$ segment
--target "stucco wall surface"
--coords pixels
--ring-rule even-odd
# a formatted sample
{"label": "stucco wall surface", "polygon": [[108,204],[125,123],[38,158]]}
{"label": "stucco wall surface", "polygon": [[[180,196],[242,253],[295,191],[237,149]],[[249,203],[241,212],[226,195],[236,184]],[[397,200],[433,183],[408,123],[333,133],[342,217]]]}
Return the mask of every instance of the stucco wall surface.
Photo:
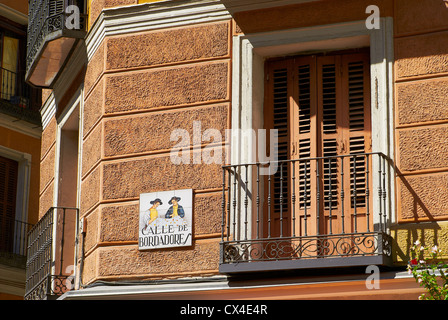
{"label": "stucco wall surface", "polygon": [[444,1],[410,1],[396,0],[395,5],[395,115],[395,121],[397,185],[397,217],[399,222],[446,220],[448,216],[448,208],[445,204],[448,187],[446,180],[446,173],[448,169],[446,141],[448,141],[447,95],[448,49],[448,7]]}
{"label": "stucco wall surface", "polygon": [[[215,128],[220,132],[229,127],[231,104],[232,36],[234,25],[230,20],[105,37],[88,64],[84,84],[82,156],[81,213],[88,220],[84,277],[88,283],[97,279],[170,277],[217,272],[221,212],[219,203],[222,174],[220,164],[203,166],[192,163],[180,166],[171,163],[170,150],[174,144],[169,137],[173,128],[183,128],[191,134],[193,121],[201,120],[204,129]],[[378,5],[382,16],[394,17],[394,123],[396,179],[396,209],[398,225],[394,228],[397,238],[397,256],[404,261],[409,239],[414,237],[416,227],[405,222],[446,220],[448,216],[447,146],[448,134],[447,91],[448,67],[448,9],[443,1],[427,0],[380,0],[314,1],[313,2],[252,12],[240,12],[234,16],[240,32],[245,33],[298,28],[366,19],[365,7],[374,4]],[[193,187],[195,200],[194,217],[194,243],[192,247],[176,250],[138,251],[137,236],[137,210],[139,194],[148,192],[172,190]],[[54,154],[56,124],[53,120],[45,130],[42,139],[42,177],[40,187],[40,213],[44,213],[52,201],[54,184],[51,171]],[[137,4],[138,0],[92,0],[90,4],[90,27],[104,8]],[[445,223],[437,224],[439,241],[445,239]],[[218,143],[215,148],[224,148]]]}
{"label": "stucco wall surface", "polygon": [[[92,281],[117,277],[175,277],[202,273],[217,273],[219,244],[221,225],[221,190],[222,180],[221,163],[207,165],[192,163],[201,159],[202,149],[210,144],[202,139],[203,131],[215,128],[223,140],[214,141],[209,146],[224,156],[225,130],[229,125],[230,103],[230,37],[232,24],[228,21],[217,22],[106,37],[92,57],[86,69],[83,121],[81,203],[80,212],[87,220],[87,231],[84,248],[86,254],[83,281]],[[194,189],[193,230],[193,246],[181,249],[138,251],[139,197],[142,193],[182,189]],[[172,162],[170,151],[181,140],[173,140],[171,134],[174,129],[185,130],[190,139],[185,146],[189,152],[190,163],[177,165]],[[196,123],[200,124],[200,136],[193,139],[193,128]]]}

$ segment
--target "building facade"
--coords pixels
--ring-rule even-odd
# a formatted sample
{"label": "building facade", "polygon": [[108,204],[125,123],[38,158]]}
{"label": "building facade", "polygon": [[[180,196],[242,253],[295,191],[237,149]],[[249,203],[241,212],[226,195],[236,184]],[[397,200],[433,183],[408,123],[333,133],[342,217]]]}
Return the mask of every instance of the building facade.
{"label": "building facade", "polygon": [[[417,240],[448,252],[448,210],[445,199],[447,192],[447,107],[448,7],[443,0],[373,0],[322,0],[241,1],[225,0],[154,1],[123,0],[61,1],[42,0],[30,6],[26,81],[43,89],[41,114],[43,127],[40,164],[39,222],[31,233],[28,255],[26,298],[95,299],[107,298],[186,299],[308,299],[319,298],[416,299],[423,290],[406,271],[411,245]],[[372,288],[365,284],[370,272],[379,272],[380,286]]]}
{"label": "building facade", "polygon": [[28,6],[27,1],[3,1],[0,5],[0,299],[23,299],[25,292],[26,241],[28,232],[32,225],[37,222],[39,213],[38,206],[39,201],[40,151],[41,126],[39,109],[41,105],[41,91],[31,87],[25,82],[26,48],[28,17]]}

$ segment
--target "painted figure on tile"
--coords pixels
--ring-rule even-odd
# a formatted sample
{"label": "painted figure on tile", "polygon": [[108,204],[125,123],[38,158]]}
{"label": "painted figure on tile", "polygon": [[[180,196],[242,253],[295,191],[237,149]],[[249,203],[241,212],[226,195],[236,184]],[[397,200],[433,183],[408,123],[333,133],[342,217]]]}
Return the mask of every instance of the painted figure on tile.
{"label": "painted figure on tile", "polygon": [[182,199],[179,197],[174,196],[167,202],[171,205],[170,207],[167,211],[165,215],[165,219],[170,219],[169,224],[174,225],[185,225],[186,223],[187,222],[183,219],[185,216],[185,212],[183,208],[178,202]]}
{"label": "painted figure on tile", "polygon": [[151,206],[152,205],[149,210],[149,214],[146,215],[145,219],[146,223],[144,229],[142,230],[146,230],[146,228],[152,224],[154,224],[156,220],[158,217],[158,213],[157,208],[158,206],[163,204],[161,200],[162,199],[157,198],[152,201],[150,201]]}
{"label": "painted figure on tile", "polygon": [[177,216],[179,216],[182,218],[184,218],[185,214],[183,207],[177,203],[182,199],[179,197],[173,196],[169,201],[168,203],[171,205],[167,212],[165,216],[165,218],[173,218]]}

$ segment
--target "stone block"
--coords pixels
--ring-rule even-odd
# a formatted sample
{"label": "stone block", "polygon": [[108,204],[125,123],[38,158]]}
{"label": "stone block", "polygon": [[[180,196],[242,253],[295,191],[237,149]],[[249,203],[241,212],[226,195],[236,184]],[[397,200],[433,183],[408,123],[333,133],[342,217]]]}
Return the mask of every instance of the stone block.
{"label": "stone block", "polygon": [[176,63],[218,57],[229,56],[229,22],[210,24],[192,27],[178,28],[145,33],[108,38],[107,45],[106,70],[110,70],[133,68]]}
{"label": "stone block", "polygon": [[174,164],[171,160],[169,155],[161,155],[140,159],[142,158],[104,164],[103,189],[103,194],[104,200],[138,198],[141,193],[147,193],[157,191],[165,191],[181,189],[194,189],[199,190],[217,188],[221,188],[222,173],[221,164]]}
{"label": "stone block", "polygon": [[402,172],[418,170],[448,168],[448,127],[444,125],[445,126],[435,126],[423,128],[409,129],[398,130],[398,169]]}
{"label": "stone block", "polygon": [[101,159],[102,151],[102,138],[103,140],[102,131],[102,126],[99,124],[83,142],[82,153],[83,153],[82,158],[82,177]]}
{"label": "stone block", "polygon": [[[201,132],[200,133],[199,140],[206,129],[215,129],[219,131],[223,142],[225,139],[225,129],[227,128],[228,114],[228,105],[219,105],[217,106],[210,106],[191,109],[183,109],[173,112],[163,112],[132,116],[121,117],[117,119],[108,119],[104,122],[105,134],[105,157],[154,151],[159,150],[167,150],[178,144],[178,138],[174,137],[171,142],[171,135],[174,130],[179,129],[186,130],[191,141],[186,145],[193,145],[193,127],[200,125]],[[200,121],[200,123],[195,123],[195,121]],[[206,144],[210,142],[202,142]]]}
{"label": "stone block", "polygon": [[396,6],[395,15],[395,21],[397,34],[402,34],[419,32],[444,29],[448,29],[448,10],[446,2],[442,1],[424,0],[397,0],[395,6]]}
{"label": "stone block", "polygon": [[98,245],[99,239],[98,232],[99,226],[98,226],[100,222],[99,219],[99,208],[94,209],[89,215],[86,216],[86,234],[84,242],[84,252],[88,252],[97,245]]}
{"label": "stone block", "polygon": [[103,242],[126,241],[138,241],[139,215],[139,203],[135,204],[118,205],[108,206],[104,206],[101,208],[100,233],[100,241]]}
{"label": "stone block", "polygon": [[56,141],[56,137],[57,127],[56,118],[53,117],[45,128],[42,133],[41,144],[41,160],[42,160],[50,149],[55,143]]}
{"label": "stone block", "polygon": [[448,72],[448,32],[436,32],[422,35],[395,39],[396,65],[396,79],[405,79],[410,77],[431,75]]}
{"label": "stone block", "polygon": [[101,165],[87,175],[81,183],[81,199],[80,212],[82,216],[91,208],[95,205],[98,204],[101,199],[101,189],[100,185],[101,173]]}
{"label": "stone block", "polygon": [[171,250],[157,250],[139,251],[136,246],[130,246],[99,248],[98,256],[99,258],[99,277],[116,276],[164,276],[164,277],[196,274],[199,272],[217,272],[219,259],[219,241],[215,240],[196,241],[193,247]]}
{"label": "stone block", "polygon": [[41,193],[54,177],[55,161],[55,150],[56,148],[54,144],[53,146],[46,155],[41,162],[40,167],[40,184],[39,193]]}
{"label": "stone block", "polygon": [[448,119],[448,108],[446,107],[448,104],[448,80],[444,78],[445,79],[437,79],[427,80],[409,83],[401,83],[397,84],[397,98],[398,124],[400,125],[431,121],[446,120]]}
{"label": "stone block", "polygon": [[102,79],[95,87],[87,98],[84,103],[83,114],[83,135],[86,136],[95,125],[101,117],[103,113],[104,97],[104,80]]}
{"label": "stone block", "polygon": [[103,42],[98,48],[92,57],[87,66],[85,78],[84,83],[84,87],[85,93],[89,93],[99,78],[104,72],[105,58],[105,46]]}
{"label": "stone block", "polygon": [[448,217],[448,174],[445,173],[441,174],[428,174],[416,176],[401,176],[397,178],[398,190],[397,189],[398,211],[398,217],[399,221],[412,220],[433,220]]}
{"label": "stone block", "polygon": [[106,83],[105,110],[106,114],[118,112],[154,109],[156,108],[191,104],[225,100],[229,98],[228,89],[228,71],[229,66],[227,62],[217,62],[188,66],[184,66],[176,68],[151,69],[142,71],[110,76],[106,77]]}
{"label": "stone block", "polygon": [[53,207],[54,199],[54,195],[53,197],[54,191],[54,179],[46,188],[41,194],[39,198],[39,219],[43,217],[48,210],[52,207]]}

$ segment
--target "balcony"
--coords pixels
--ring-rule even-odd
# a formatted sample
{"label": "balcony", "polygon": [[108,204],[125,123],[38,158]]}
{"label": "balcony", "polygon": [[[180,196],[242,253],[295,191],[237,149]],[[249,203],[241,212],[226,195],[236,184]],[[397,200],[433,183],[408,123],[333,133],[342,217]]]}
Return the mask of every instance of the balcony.
{"label": "balcony", "polygon": [[76,253],[75,249],[78,238],[77,231],[77,223],[79,215],[77,208],[64,208],[54,207],[47,211],[47,212],[31,230],[28,237],[28,248],[26,266],[26,277],[25,300],[48,300],[55,299],[66,292],[74,288],[74,269],[76,258]]}
{"label": "balcony", "polygon": [[0,264],[2,264],[23,269],[25,269],[27,244],[27,232],[31,229],[32,225],[28,223],[3,216],[0,216]]}
{"label": "balcony", "polygon": [[37,126],[41,126],[41,119],[39,111],[41,103],[41,94],[40,90],[31,87],[25,83],[25,72],[14,72],[0,67],[0,112],[20,120],[26,121]]}
{"label": "balcony", "polygon": [[80,39],[84,38],[86,33],[85,28],[86,15],[84,15],[84,0],[40,0],[38,1],[30,1],[29,6],[29,18],[27,48],[27,62],[26,81],[36,87],[51,88],[68,58]]}
{"label": "balcony", "polygon": [[222,230],[220,272],[228,274],[246,272],[337,267],[349,267],[373,265],[389,265],[391,259],[390,214],[388,192],[390,169],[388,160],[382,153],[362,153],[329,157],[307,158],[274,162],[223,166]]}

